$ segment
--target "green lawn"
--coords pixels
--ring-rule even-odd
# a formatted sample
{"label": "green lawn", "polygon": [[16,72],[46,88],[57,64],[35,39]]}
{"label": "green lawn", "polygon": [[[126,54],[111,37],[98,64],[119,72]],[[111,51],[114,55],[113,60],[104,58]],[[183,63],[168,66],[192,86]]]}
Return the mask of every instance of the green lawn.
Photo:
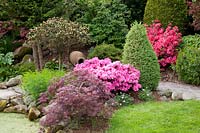
{"label": "green lawn", "polygon": [[0,113],[0,133],[38,133],[39,127],[39,126],[38,122],[31,122],[25,117],[26,116],[22,114],[8,113]]}
{"label": "green lawn", "polygon": [[110,122],[110,127],[107,132],[108,133],[200,133],[200,101],[180,101],[178,102],[157,102],[145,103],[137,105],[134,105],[122,108],[121,109],[116,111],[113,116]]}

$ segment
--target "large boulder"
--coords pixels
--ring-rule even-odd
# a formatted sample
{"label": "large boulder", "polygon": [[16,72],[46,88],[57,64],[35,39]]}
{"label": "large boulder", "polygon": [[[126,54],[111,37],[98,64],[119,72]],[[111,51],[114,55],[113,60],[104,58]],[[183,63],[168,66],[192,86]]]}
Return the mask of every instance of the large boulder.
{"label": "large boulder", "polygon": [[22,80],[22,75],[19,75],[15,77],[8,80],[10,81],[6,82],[6,86],[9,87],[11,87],[16,86],[20,84]]}
{"label": "large boulder", "polygon": [[24,55],[28,54],[32,54],[32,48],[26,46],[22,46],[18,48],[14,51],[13,55],[14,53],[14,58],[17,59],[21,60],[24,56]]}
{"label": "large boulder", "polygon": [[7,89],[6,82],[2,82],[1,84],[0,82],[0,89]]}

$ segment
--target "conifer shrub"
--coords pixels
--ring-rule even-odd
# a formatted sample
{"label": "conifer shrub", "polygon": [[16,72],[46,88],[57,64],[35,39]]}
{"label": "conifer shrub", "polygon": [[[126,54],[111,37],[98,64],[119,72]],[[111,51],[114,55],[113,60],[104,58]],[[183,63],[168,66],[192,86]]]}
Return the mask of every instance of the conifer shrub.
{"label": "conifer shrub", "polygon": [[198,85],[200,85],[200,44],[199,39],[200,41],[200,36],[196,34],[197,35],[191,35],[183,37],[182,49],[179,52],[176,65],[176,70],[178,74],[179,79],[187,83]]}
{"label": "conifer shrub", "polygon": [[122,57],[123,64],[124,63],[128,63],[132,65],[136,68],[140,70],[141,76],[139,82],[142,86],[143,89],[147,89],[152,90],[156,88],[158,84],[160,77],[160,68],[158,62],[158,60],[149,41],[148,40],[145,27],[141,24],[137,22],[134,22],[129,32],[126,37],[126,42],[124,47],[124,51]]}
{"label": "conifer shrub", "polygon": [[145,9],[144,17],[143,19],[144,23],[148,24],[148,25],[152,23],[155,20],[160,20],[161,22],[166,28],[169,23],[171,23],[175,26],[179,26],[178,27],[182,33],[183,31],[184,33],[184,27],[186,23],[187,25],[187,5],[185,1],[186,0],[148,0]]}
{"label": "conifer shrub", "polygon": [[109,58],[113,61],[121,60],[122,50],[118,48],[117,49],[114,45],[104,44],[100,44],[102,45],[98,45],[89,53],[88,58],[98,57],[100,59]]}

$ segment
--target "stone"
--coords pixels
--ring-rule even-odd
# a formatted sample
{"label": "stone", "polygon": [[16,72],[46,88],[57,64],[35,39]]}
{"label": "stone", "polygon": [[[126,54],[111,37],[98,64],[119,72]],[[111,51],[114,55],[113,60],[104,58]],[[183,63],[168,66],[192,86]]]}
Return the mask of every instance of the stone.
{"label": "stone", "polygon": [[0,82],[0,89],[7,89],[6,82],[2,82],[1,84]]}
{"label": "stone", "polygon": [[33,101],[34,103],[34,101],[31,96],[26,94],[25,96],[24,94],[23,100],[25,104],[25,105],[29,106]]}
{"label": "stone", "polygon": [[0,99],[7,99],[8,100],[12,97],[20,96],[23,94],[18,93],[13,90],[9,88],[7,89],[0,90]]}
{"label": "stone", "polygon": [[0,112],[4,110],[5,109],[8,102],[7,100],[0,100]]}
{"label": "stone", "polygon": [[9,87],[11,87],[16,86],[20,84],[22,80],[22,75],[19,75],[15,77],[8,80],[10,81],[6,82],[6,86]]}
{"label": "stone", "polygon": [[165,96],[163,96],[159,98],[161,99],[159,100],[164,101],[169,101],[169,99]]}
{"label": "stone", "polygon": [[4,112],[9,113],[18,113],[27,114],[28,108],[27,110],[27,106],[23,105],[18,105],[14,106],[11,106],[5,109],[4,108]]}
{"label": "stone", "polygon": [[192,93],[188,92],[184,92],[182,95],[183,100],[188,100],[195,99],[195,95]]}
{"label": "stone", "polygon": [[171,97],[172,93],[172,91],[168,89],[164,90],[159,90],[158,93],[161,97],[162,96]]}
{"label": "stone", "polygon": [[171,97],[173,101],[174,100],[183,100],[183,93],[177,92],[173,92]]}
{"label": "stone", "polygon": [[20,46],[22,47],[17,48],[14,52],[13,54],[15,59],[21,59],[27,54],[32,54],[32,48],[30,47],[24,46]]}
{"label": "stone", "polygon": [[32,121],[36,119],[40,116],[41,112],[35,107],[31,107],[28,114],[28,118],[31,122]]}
{"label": "stone", "polygon": [[11,105],[15,106],[16,105],[24,105],[24,104],[23,100],[21,96],[16,96],[18,97],[12,97],[10,100]]}
{"label": "stone", "polygon": [[36,101],[31,102],[28,106],[28,110],[29,110],[33,107],[36,107]]}

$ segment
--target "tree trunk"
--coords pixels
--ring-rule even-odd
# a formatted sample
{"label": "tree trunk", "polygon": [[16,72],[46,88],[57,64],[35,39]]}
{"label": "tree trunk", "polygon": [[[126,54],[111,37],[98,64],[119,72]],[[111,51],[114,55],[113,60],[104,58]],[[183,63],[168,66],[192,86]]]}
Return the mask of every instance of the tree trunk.
{"label": "tree trunk", "polygon": [[32,45],[33,54],[34,62],[35,65],[37,70],[40,70],[39,59],[38,54],[38,50],[36,45],[34,45],[36,44]]}
{"label": "tree trunk", "polygon": [[39,62],[39,67],[40,69],[38,70],[42,70],[43,68],[43,57],[42,48],[40,44],[37,45],[38,50],[38,54]]}

